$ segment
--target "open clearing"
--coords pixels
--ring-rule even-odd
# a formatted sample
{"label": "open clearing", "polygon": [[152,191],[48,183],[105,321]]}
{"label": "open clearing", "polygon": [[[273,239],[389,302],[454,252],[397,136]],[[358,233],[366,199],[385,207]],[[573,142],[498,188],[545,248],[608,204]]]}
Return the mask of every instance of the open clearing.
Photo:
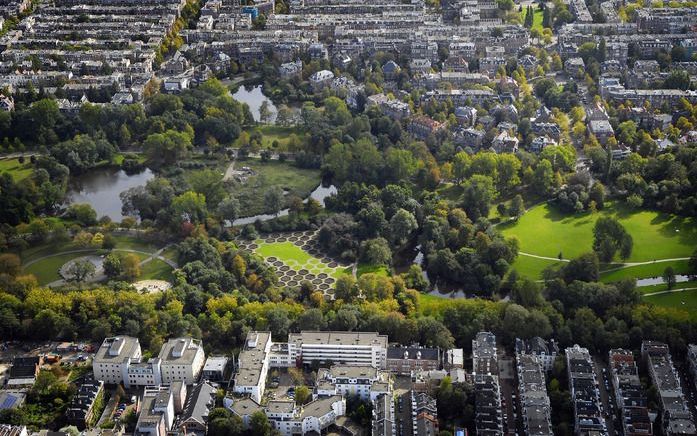
{"label": "open clearing", "polygon": [[[652,303],[658,306],[683,310],[692,318],[697,318],[697,288],[695,289],[689,290],[643,297],[643,301],[646,302]],[[676,287],[681,289],[680,283]]]}
{"label": "open clearing", "polygon": [[20,181],[31,175],[32,171],[32,165],[29,161],[29,157],[25,157],[25,164],[20,164],[18,158],[6,159],[0,160],[0,173],[8,172],[12,177],[15,182]]}
{"label": "open clearing", "polygon": [[263,162],[256,160],[242,160],[235,163],[235,169],[247,167],[253,170],[256,174],[252,176],[244,183],[235,182],[234,192],[240,203],[242,214],[246,217],[266,213],[264,202],[264,193],[273,186],[278,186],[286,192],[285,199],[295,195],[304,199],[320,184],[320,171],[315,169],[303,169],[295,167],[292,163],[275,161]]}
{"label": "open clearing", "polygon": [[[679,271],[686,265],[680,261],[658,262],[654,265],[650,265],[654,260],[684,258],[689,257],[697,246],[697,224],[694,219],[675,216],[653,211],[632,211],[621,205],[610,204],[603,210],[594,214],[564,214],[549,204],[544,204],[531,209],[516,222],[503,223],[497,227],[506,237],[517,237],[520,242],[520,249],[522,253],[553,258],[557,258],[561,252],[563,259],[570,259],[592,250],[593,228],[596,220],[602,216],[612,216],[618,219],[634,239],[634,250],[627,263],[645,262],[650,264],[630,267],[625,270],[617,270],[608,274],[616,280],[625,277],[649,277],[659,275],[669,264]],[[513,266],[521,273],[532,278],[538,279],[543,269],[559,261],[531,258],[521,253]],[[610,270],[623,266],[620,264],[603,266],[602,270]]]}

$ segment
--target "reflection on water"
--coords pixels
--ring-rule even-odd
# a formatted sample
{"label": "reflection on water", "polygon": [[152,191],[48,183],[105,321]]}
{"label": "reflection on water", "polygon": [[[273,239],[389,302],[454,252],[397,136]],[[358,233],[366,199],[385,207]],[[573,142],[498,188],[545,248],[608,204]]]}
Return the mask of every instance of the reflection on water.
{"label": "reflection on water", "polygon": [[[261,214],[249,217],[242,218],[235,220],[234,225],[238,226],[243,225],[251,224],[257,221],[267,221],[275,218],[278,216],[284,216],[288,215],[289,211],[288,209],[282,209],[278,215],[266,214]],[[324,208],[325,204],[325,199],[331,195],[337,192],[336,186],[332,185],[323,186],[321,183],[310,195],[309,197],[319,202]]]}
{"label": "reflection on water", "polygon": [[257,86],[250,87],[240,86],[238,90],[233,94],[233,98],[248,105],[255,121],[260,122],[260,108],[263,102],[266,101],[270,110],[271,114],[270,118],[266,121],[269,123],[274,123],[277,115],[277,109],[271,100],[262,93],[262,85],[255,85]]}
{"label": "reflection on water", "polygon": [[106,215],[114,221],[121,221],[124,217],[121,212],[121,204],[120,193],[133,187],[144,185],[148,181],[155,177],[151,170],[147,169],[137,174],[126,174],[123,170],[116,168],[100,168],[83,175],[77,176],[71,179],[67,195],[69,203],[89,203],[97,213],[98,218]]}
{"label": "reflection on water", "polygon": [[[637,279],[637,287],[656,285],[664,284],[665,282],[664,277],[653,277],[651,278]],[[691,277],[688,275],[676,275],[675,278],[676,283],[686,282],[691,280]]]}

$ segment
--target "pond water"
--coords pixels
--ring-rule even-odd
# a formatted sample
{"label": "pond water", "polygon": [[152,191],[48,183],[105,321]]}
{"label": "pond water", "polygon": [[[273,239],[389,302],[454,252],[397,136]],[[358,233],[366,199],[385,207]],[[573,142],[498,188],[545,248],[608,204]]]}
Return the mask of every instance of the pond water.
{"label": "pond water", "polygon": [[121,204],[120,193],[134,187],[143,185],[155,176],[149,168],[137,174],[129,174],[118,168],[100,168],[90,171],[89,173],[71,178],[67,195],[68,203],[88,203],[95,209],[98,218],[106,215],[114,221],[120,221],[125,217],[121,212]]}
{"label": "pond water", "polygon": [[[651,278],[637,279],[637,287],[665,284],[665,281],[663,277],[653,277]],[[675,275],[676,283],[686,282],[692,279],[689,275]]]}
{"label": "pond water", "polygon": [[277,115],[277,109],[271,100],[262,93],[263,85],[245,86],[244,85],[239,87],[237,91],[233,94],[233,98],[248,105],[255,121],[260,122],[260,108],[263,102],[266,101],[271,112],[271,116],[268,122],[272,124],[274,123]]}
{"label": "pond water", "polygon": [[[284,216],[288,215],[289,211],[288,209],[282,209],[278,215],[266,214],[261,214],[242,218],[235,220],[234,225],[238,226],[243,225],[252,224],[256,221],[267,221],[275,218],[279,216]],[[326,198],[337,192],[337,188],[333,185],[325,185],[321,184],[312,191],[309,197],[319,202],[324,207]]]}

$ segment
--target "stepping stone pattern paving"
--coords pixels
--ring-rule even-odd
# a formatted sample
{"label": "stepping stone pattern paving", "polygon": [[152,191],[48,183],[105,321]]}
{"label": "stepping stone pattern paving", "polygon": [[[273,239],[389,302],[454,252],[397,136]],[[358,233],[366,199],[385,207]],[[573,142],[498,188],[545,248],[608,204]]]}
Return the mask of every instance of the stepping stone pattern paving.
{"label": "stepping stone pattern paving", "polygon": [[238,240],[237,244],[242,249],[257,252],[261,244],[268,244],[290,242],[312,256],[307,262],[299,262],[293,259],[280,259],[274,256],[266,257],[265,261],[274,268],[281,284],[290,287],[297,287],[305,280],[311,282],[315,288],[327,295],[333,294],[333,286],[337,277],[351,264],[336,260],[323,253],[317,241],[317,231],[303,231],[305,232],[274,233],[267,235],[263,238],[252,241]]}

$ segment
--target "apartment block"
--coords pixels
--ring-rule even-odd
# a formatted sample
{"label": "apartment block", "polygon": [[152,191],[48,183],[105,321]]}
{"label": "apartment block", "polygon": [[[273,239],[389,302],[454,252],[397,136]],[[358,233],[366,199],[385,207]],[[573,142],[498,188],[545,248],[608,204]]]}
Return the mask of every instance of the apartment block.
{"label": "apartment block", "polygon": [[668,345],[662,342],[650,341],[643,341],[641,347],[642,357],[646,361],[651,379],[659,394],[662,416],[663,434],[667,436],[680,435],[693,435],[697,433],[695,422],[682,388],[680,378],[674,366]]}
{"label": "apartment block", "polygon": [[628,350],[618,349],[609,350],[609,363],[616,405],[620,412],[624,436],[653,435],[652,425],[647,407],[647,399],[639,378],[637,366],[632,352]]}
{"label": "apartment block", "polygon": [[571,397],[574,409],[574,425],[576,436],[589,435],[608,436],[607,425],[601,407],[600,393],[593,360],[588,350],[577,345],[565,349]]}
{"label": "apartment block", "polygon": [[475,420],[477,435],[491,436],[504,434],[504,419],[502,409],[496,339],[494,334],[489,332],[479,332],[472,342],[473,373],[475,401]]}
{"label": "apartment block", "polygon": [[551,407],[549,398],[547,394],[544,367],[540,358],[532,354],[516,353],[516,359],[520,408],[525,434],[531,436],[553,436],[551,418]]}

